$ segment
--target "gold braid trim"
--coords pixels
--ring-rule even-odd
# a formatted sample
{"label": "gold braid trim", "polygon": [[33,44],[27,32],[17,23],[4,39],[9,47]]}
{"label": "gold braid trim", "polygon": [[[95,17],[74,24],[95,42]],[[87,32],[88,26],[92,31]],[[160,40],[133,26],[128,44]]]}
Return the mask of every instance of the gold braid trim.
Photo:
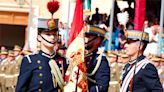
{"label": "gold braid trim", "polygon": [[55,60],[50,60],[49,63],[51,70],[52,75],[56,78],[55,79],[57,82],[60,88],[63,89],[65,85],[64,81],[62,77],[62,75],[58,66]]}
{"label": "gold braid trim", "polygon": [[98,60],[94,69],[92,72],[93,73],[87,73],[88,76],[93,76],[95,74],[99,67],[101,63],[103,52],[102,50],[101,52],[97,52],[101,54],[97,57],[97,61]]}

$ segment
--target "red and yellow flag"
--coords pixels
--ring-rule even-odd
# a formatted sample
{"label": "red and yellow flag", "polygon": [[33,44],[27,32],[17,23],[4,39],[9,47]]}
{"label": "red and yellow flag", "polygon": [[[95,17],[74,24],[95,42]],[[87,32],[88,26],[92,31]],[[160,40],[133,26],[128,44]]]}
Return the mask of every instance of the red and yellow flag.
{"label": "red and yellow flag", "polygon": [[73,21],[71,26],[70,35],[68,43],[69,46],[72,42],[77,36],[81,31],[83,27],[83,5],[82,1],[84,0],[76,0],[76,7],[75,8]]}
{"label": "red and yellow flag", "polygon": [[69,66],[66,73],[66,79],[67,83],[65,87],[64,86],[64,91],[67,92],[87,92],[87,83],[86,68],[84,60],[84,52],[85,48],[83,27],[83,0],[76,0],[76,4],[75,9],[74,16],[71,28],[69,40],[68,45],[69,45],[66,54],[66,56],[69,61]]}

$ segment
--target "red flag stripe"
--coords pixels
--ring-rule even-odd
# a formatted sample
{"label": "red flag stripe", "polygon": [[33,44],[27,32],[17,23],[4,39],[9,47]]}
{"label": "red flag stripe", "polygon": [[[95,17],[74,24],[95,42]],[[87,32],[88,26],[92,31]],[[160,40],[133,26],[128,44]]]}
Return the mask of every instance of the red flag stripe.
{"label": "red flag stripe", "polygon": [[73,21],[71,27],[69,39],[68,44],[69,46],[70,44],[76,37],[80,32],[82,30],[83,24],[83,5],[82,1],[84,0],[76,0],[76,5],[74,15]]}
{"label": "red flag stripe", "polygon": [[146,0],[135,0],[136,4],[135,8],[135,12],[134,25],[134,30],[138,30],[142,31],[143,26],[145,18],[146,2]]}

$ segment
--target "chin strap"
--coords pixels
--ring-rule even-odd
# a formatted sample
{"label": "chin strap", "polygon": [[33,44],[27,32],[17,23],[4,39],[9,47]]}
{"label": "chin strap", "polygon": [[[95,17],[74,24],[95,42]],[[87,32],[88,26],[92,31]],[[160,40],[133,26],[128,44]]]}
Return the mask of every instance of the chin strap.
{"label": "chin strap", "polygon": [[42,38],[42,39],[51,44],[55,44],[51,42],[46,39],[40,34],[40,35]]}

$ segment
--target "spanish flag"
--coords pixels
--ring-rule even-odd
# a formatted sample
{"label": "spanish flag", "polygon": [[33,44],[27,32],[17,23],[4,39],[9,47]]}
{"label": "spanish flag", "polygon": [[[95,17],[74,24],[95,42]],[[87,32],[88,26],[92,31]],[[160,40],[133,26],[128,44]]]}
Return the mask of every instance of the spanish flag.
{"label": "spanish flag", "polygon": [[64,87],[64,91],[67,92],[87,92],[87,83],[86,68],[84,60],[84,55],[85,45],[84,40],[83,21],[83,0],[76,0],[76,4],[74,14],[74,16],[70,32],[70,38],[69,36],[68,46],[69,44],[66,54],[66,56],[69,62],[69,66],[66,73],[66,77],[65,79],[67,82],[66,86]]}

